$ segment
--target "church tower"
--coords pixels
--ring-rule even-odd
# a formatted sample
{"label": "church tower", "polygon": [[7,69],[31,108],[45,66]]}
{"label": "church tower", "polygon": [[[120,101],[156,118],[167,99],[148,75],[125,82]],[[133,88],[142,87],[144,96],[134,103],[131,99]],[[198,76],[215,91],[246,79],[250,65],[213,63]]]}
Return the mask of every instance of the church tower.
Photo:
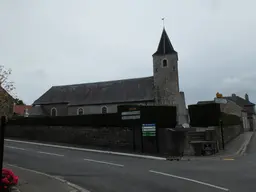
{"label": "church tower", "polygon": [[178,53],[175,51],[167,34],[165,28],[164,28],[162,32],[161,38],[156,52],[153,55],[153,69],[154,83],[155,97],[155,101],[156,105],[177,105],[178,103],[177,98],[179,94],[179,87],[178,64]]}

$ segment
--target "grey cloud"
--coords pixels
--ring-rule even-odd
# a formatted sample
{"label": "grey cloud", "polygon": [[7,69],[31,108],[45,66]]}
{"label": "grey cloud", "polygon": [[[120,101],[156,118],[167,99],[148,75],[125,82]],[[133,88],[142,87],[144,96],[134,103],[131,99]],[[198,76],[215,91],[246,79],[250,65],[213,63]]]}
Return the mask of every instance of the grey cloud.
{"label": "grey cloud", "polygon": [[152,53],[156,50],[162,28],[161,18],[165,17],[165,25],[169,36],[179,56],[180,87],[185,93],[188,104],[201,100],[212,99],[217,91],[222,92],[229,95],[234,92],[243,96],[244,92],[248,92],[252,101],[256,102],[256,91],[254,85],[255,77],[253,73],[256,69],[255,65],[256,45],[254,38],[256,32],[254,8],[256,4],[253,0],[240,1],[202,0],[189,1],[185,0],[176,1],[172,0],[156,1],[151,0],[131,1],[109,0],[110,1],[77,0],[72,2],[64,0],[24,1],[4,0],[0,2],[0,20],[1,24],[0,39],[0,63],[13,70],[12,80],[15,81],[18,96],[29,104],[45,91],[53,85],[78,83],[144,76],[152,75]]}

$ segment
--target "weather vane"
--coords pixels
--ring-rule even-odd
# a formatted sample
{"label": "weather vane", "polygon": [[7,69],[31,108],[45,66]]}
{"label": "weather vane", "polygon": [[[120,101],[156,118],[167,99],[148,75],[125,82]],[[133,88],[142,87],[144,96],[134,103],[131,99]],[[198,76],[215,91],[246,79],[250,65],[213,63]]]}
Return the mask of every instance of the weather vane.
{"label": "weather vane", "polygon": [[165,28],[165,23],[164,22],[165,18],[162,18],[163,24],[163,28]]}

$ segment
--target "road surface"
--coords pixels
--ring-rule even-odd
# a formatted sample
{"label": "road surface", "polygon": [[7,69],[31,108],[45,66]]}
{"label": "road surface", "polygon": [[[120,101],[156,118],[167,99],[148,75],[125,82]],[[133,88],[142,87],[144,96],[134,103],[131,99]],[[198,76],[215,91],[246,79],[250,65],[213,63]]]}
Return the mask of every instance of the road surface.
{"label": "road surface", "polygon": [[26,168],[57,176],[76,184],[92,192],[161,192],[189,192],[194,191],[201,192],[213,192],[230,191],[234,192],[255,191],[256,187],[256,136],[253,137],[245,156],[237,158],[233,160],[215,160],[183,161],[176,162],[169,161],[145,159],[107,154],[89,152],[51,147],[10,141],[5,141],[5,147],[4,160],[6,163],[13,164]]}

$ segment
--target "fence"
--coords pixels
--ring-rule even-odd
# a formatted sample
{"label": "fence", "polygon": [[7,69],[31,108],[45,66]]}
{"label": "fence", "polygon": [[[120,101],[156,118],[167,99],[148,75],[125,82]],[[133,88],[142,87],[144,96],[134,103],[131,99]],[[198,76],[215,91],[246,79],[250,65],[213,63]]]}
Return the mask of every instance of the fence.
{"label": "fence", "polygon": [[188,110],[190,118],[190,125],[194,127],[202,127],[213,126],[217,126],[219,125],[220,115],[220,105],[218,104],[214,104],[214,103],[212,104],[206,104],[194,105],[190,105],[188,106]]}
{"label": "fence", "polygon": [[[74,145],[88,146],[94,148],[99,148],[112,150],[142,152],[152,154],[168,154],[168,144],[170,145],[170,139],[165,128],[176,126],[176,107],[156,106],[140,106],[127,105],[118,107],[118,113],[112,114],[104,114],[60,117],[31,117],[25,118],[17,117],[9,121],[6,132],[6,136],[13,138],[58,143],[66,143]],[[144,135],[142,128],[143,124],[150,124],[153,131],[152,135]]]}

